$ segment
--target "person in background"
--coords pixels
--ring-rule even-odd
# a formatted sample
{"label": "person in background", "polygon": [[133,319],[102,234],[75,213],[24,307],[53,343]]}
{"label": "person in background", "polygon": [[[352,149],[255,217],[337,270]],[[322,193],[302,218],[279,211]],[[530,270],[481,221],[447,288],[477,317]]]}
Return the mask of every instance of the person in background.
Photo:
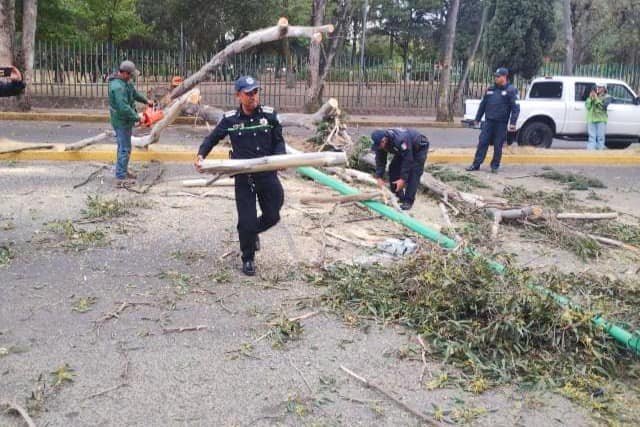
{"label": "person in background", "polygon": [[493,142],[494,152],[490,167],[492,173],[497,173],[500,166],[503,146],[507,138],[507,131],[514,132],[520,111],[520,107],[518,103],[518,90],[508,82],[509,71],[505,68],[498,68],[494,74],[496,84],[488,88],[481,102],[475,118],[475,125],[479,124],[483,116],[485,117],[473,163],[465,170],[470,171],[477,171],[485,159],[489,145]]}
{"label": "person in background", "polygon": [[120,64],[119,72],[109,77],[109,95],[110,117],[111,123],[116,135],[117,145],[117,157],[115,173],[117,188],[124,188],[133,185],[137,176],[129,171],[128,167],[131,151],[131,144],[132,128],[140,123],[142,116],[135,110],[135,101],[153,106],[153,102],[137,92],[130,77],[140,75],[133,62],[126,60]]}
{"label": "person in background", "polygon": [[607,108],[611,101],[611,97],[607,93],[606,85],[602,84],[597,84],[592,90],[585,103],[587,114],[588,140],[587,150],[604,150],[605,146],[605,142],[606,128],[608,120]]}
{"label": "person in background", "polygon": [[7,97],[16,96],[20,94],[25,89],[26,85],[22,80],[22,76],[20,72],[17,68],[13,66],[7,67],[0,67],[2,69],[11,69],[10,76],[2,78],[9,80],[4,80],[0,79],[0,97]]}

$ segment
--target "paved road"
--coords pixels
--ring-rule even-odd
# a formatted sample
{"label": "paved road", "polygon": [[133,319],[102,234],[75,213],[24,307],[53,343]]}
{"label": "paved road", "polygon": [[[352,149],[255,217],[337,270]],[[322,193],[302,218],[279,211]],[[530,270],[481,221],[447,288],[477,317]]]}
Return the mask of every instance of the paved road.
{"label": "paved road", "polygon": [[[14,121],[0,121],[0,138],[31,142],[71,143],[97,134],[111,127],[106,123],[79,123],[49,122]],[[450,129],[426,128],[422,130],[429,138],[434,148],[453,148],[476,147],[479,131],[471,129]],[[208,131],[203,127],[194,128],[190,126],[174,126],[163,133],[163,141],[168,143],[195,146],[199,144]],[[552,148],[560,148],[583,149],[585,143],[555,140]],[[356,139],[363,135],[370,135],[374,128],[364,127],[353,127],[350,131],[351,135]],[[297,128],[286,128],[285,133],[294,136],[305,137],[312,136],[308,130]]]}

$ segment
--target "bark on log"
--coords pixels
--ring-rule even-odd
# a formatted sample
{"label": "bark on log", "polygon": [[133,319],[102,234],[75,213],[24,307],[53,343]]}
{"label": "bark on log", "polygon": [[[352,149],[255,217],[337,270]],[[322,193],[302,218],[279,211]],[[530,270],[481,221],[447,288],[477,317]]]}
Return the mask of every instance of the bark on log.
{"label": "bark on log", "polygon": [[306,37],[311,39],[313,43],[319,43],[322,39],[322,33],[331,33],[334,29],[332,25],[328,25],[312,27],[296,26],[289,26],[287,18],[280,18],[276,26],[255,31],[245,37],[230,44],[226,48],[219,52],[206,64],[197,72],[185,80],[169,94],[169,100],[178,98],[198,84],[206,80],[211,72],[221,65],[231,56],[256,46],[289,37],[297,38],[300,37]]}
{"label": "bark on log", "polygon": [[498,235],[499,224],[505,219],[523,219],[532,216],[540,216],[542,213],[542,208],[535,206],[530,206],[528,207],[513,209],[503,210],[492,208],[487,209],[487,213],[494,219],[491,230],[491,238],[495,240]]}
{"label": "bark on log", "polygon": [[201,166],[204,172],[233,176],[237,174],[263,172],[303,166],[313,166],[317,167],[343,165],[347,163],[346,153],[341,152],[325,152],[321,153],[290,154],[269,156],[253,159],[208,160],[201,161]]}
{"label": "bark on log", "polygon": [[299,199],[302,204],[323,203],[345,203],[361,201],[378,199],[382,197],[381,193],[373,193],[361,193],[353,195],[341,196],[326,196],[328,197],[315,196],[303,197]]}
{"label": "bark on log", "polygon": [[110,130],[109,130],[102,133],[92,137],[81,140],[77,142],[65,145],[64,151],[76,151],[93,144],[95,144],[105,140],[105,139],[110,138],[115,136],[115,132]]}

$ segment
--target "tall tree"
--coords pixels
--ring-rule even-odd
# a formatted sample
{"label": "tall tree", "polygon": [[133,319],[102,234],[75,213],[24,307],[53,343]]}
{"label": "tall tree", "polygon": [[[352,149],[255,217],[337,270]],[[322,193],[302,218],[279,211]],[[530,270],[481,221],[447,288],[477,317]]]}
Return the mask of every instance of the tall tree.
{"label": "tall tree", "polygon": [[15,0],[0,0],[0,62],[1,66],[5,66],[12,65],[14,60],[13,49],[13,43],[15,31]]}
{"label": "tall tree", "polygon": [[574,46],[573,29],[571,7],[572,0],[562,0],[563,12],[563,25],[565,40],[565,51],[564,74],[567,75],[573,75],[574,61]]}
{"label": "tall tree", "polygon": [[487,25],[486,42],[486,51],[489,61],[494,68],[501,66],[509,68],[512,74],[518,74],[525,78],[531,78],[538,72],[543,62],[543,58],[549,51],[556,37],[555,22],[554,0],[492,0],[492,6],[490,12],[491,18]]}
{"label": "tall tree", "polygon": [[35,44],[35,39],[37,24],[37,18],[38,0],[23,0],[22,29],[22,50],[21,54],[23,71],[22,70],[23,80],[27,85],[24,93],[18,99],[18,108],[22,110],[31,110],[31,83],[33,79],[34,56]]}
{"label": "tall tree", "polygon": [[464,70],[457,87],[451,104],[452,108],[452,116],[454,111],[453,111],[460,100],[470,74],[470,71],[474,64],[477,53],[482,39],[488,15],[489,9],[487,5],[487,1],[485,0],[482,5],[482,10],[480,22],[471,49],[467,58]]}
{"label": "tall tree", "polygon": [[450,96],[451,90],[450,86],[452,65],[457,21],[460,3],[460,0],[451,0],[447,14],[447,20],[444,52],[442,58],[442,70],[440,76],[440,88],[438,96],[437,115],[436,120],[441,121],[452,121],[453,112],[450,106]]}

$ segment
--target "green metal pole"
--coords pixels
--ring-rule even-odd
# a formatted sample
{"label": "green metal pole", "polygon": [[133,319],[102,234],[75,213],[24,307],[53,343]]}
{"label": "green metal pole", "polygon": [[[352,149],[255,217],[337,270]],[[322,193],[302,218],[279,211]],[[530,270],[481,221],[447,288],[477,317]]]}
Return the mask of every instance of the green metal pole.
{"label": "green metal pole", "polygon": [[[407,215],[376,201],[363,201],[362,203],[374,211],[388,218],[405,226],[446,249],[453,249],[459,246],[457,242]],[[610,335],[636,353],[640,355],[640,335],[631,333],[620,327],[608,322],[599,315],[591,319],[595,326],[601,327]],[[300,174],[308,177],[339,192],[344,195],[350,195],[359,194],[358,190],[337,179],[331,177],[312,167],[300,167],[296,169]],[[552,297],[556,303],[562,306],[567,306],[581,311],[580,306],[572,302],[567,298],[539,285],[528,284],[529,288],[541,294]],[[505,266],[497,262],[488,259],[489,266],[498,274],[503,274],[506,270]],[[466,253],[475,256],[479,256],[473,249],[467,248]]]}

